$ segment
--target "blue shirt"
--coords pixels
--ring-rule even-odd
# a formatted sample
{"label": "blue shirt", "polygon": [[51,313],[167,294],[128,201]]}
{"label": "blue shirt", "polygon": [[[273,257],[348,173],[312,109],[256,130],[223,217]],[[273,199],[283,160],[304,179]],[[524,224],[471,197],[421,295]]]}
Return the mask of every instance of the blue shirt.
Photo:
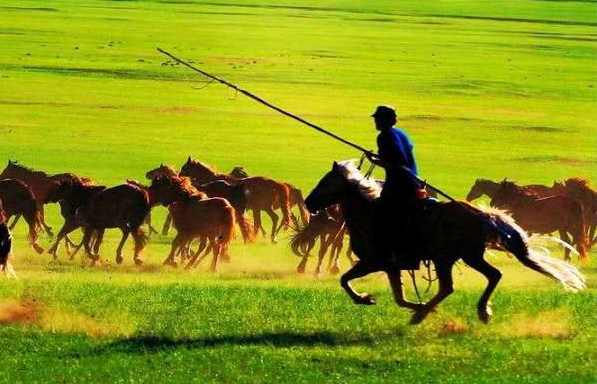
{"label": "blue shirt", "polygon": [[418,183],[400,167],[404,166],[417,176],[418,171],[413,152],[413,143],[406,133],[402,130],[395,127],[381,132],[377,137],[378,151],[381,160],[389,166],[386,169],[386,186],[397,187],[407,194],[407,191],[417,187]]}

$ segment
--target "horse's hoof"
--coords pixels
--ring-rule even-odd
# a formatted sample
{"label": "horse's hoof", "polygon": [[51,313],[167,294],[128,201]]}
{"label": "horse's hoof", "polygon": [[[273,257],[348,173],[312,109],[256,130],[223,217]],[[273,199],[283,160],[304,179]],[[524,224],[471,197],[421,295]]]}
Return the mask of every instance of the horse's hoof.
{"label": "horse's hoof", "polygon": [[489,323],[493,315],[491,307],[488,306],[484,308],[480,308],[478,311],[478,316],[480,321],[486,324]]}
{"label": "horse's hoof", "polygon": [[170,266],[177,269],[178,265],[175,261],[168,261],[168,260],[164,262],[163,265]]}
{"label": "horse's hoof", "polygon": [[117,256],[116,258],[116,262],[118,265],[122,264],[123,260],[123,257],[121,256]]}
{"label": "horse's hoof", "polygon": [[364,293],[355,300],[355,303],[361,305],[373,305],[377,304],[374,296],[366,293]]}
{"label": "horse's hoof", "polygon": [[39,254],[42,254],[44,251],[44,249],[37,245],[34,245],[33,247],[35,251]]}
{"label": "horse's hoof", "polygon": [[340,268],[338,266],[334,266],[330,269],[330,273],[333,275],[336,275],[340,273]]}
{"label": "horse's hoof", "polygon": [[427,317],[430,312],[430,310],[426,309],[424,305],[419,309],[415,309],[409,323],[412,325],[415,325],[420,323]]}
{"label": "horse's hoof", "polygon": [[305,273],[306,269],[306,267],[304,266],[298,266],[297,269],[297,273],[301,274]]}
{"label": "horse's hoof", "polygon": [[134,259],[134,262],[136,266],[141,266],[143,263],[143,261],[139,259]]}

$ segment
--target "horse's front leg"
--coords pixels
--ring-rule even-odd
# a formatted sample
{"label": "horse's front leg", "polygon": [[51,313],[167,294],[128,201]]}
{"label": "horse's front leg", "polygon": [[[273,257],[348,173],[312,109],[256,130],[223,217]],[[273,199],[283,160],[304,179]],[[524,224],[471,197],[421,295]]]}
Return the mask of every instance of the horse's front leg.
{"label": "horse's front leg", "polygon": [[489,299],[494,290],[498,284],[502,276],[501,272],[496,268],[489,264],[483,257],[483,251],[480,256],[468,258],[464,258],[465,263],[477,271],[483,274],[488,279],[488,284],[479,301],[477,309],[479,318],[483,323],[488,323],[492,315]]}
{"label": "horse's front leg", "polygon": [[362,277],[379,270],[368,264],[365,264],[361,261],[359,261],[349,270],[344,274],[342,276],[340,280],[342,287],[356,304],[368,305],[372,305],[376,304],[375,297],[367,293],[358,293],[351,287],[350,282],[351,280]]}
{"label": "horse's front leg", "polygon": [[401,271],[399,270],[387,272],[387,274],[395,301],[398,306],[418,311],[423,308],[424,304],[420,303],[416,303],[406,300],[403,289],[403,285],[401,277]]}
{"label": "horse's front leg", "polygon": [[411,318],[410,323],[413,324],[417,324],[423,321],[427,316],[431,312],[446,298],[453,293],[453,280],[451,271],[456,259],[441,259],[434,261],[436,272],[439,284],[439,289],[437,294],[419,309],[417,309]]}

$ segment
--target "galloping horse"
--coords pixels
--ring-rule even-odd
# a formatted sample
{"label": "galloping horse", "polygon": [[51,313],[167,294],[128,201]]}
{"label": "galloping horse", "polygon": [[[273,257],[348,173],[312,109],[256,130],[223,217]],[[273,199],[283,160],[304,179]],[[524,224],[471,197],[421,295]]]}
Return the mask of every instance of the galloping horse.
{"label": "galloping horse", "polygon": [[578,178],[569,178],[560,183],[554,183],[552,190],[558,194],[561,194],[576,199],[583,207],[584,218],[589,230],[588,234],[591,245],[597,242],[597,237],[595,237],[595,233],[597,225],[597,192],[590,187],[588,181]]}
{"label": "galloping horse", "polygon": [[[94,262],[100,259],[99,250],[106,228],[119,228],[122,232],[122,238],[118,246],[116,254],[116,263],[121,264],[123,260],[122,255],[122,249],[129,235],[132,235],[135,244],[134,249],[134,261],[136,265],[141,265],[142,261],[138,256],[146,245],[147,237],[140,227],[143,223],[150,210],[149,198],[146,191],[130,184],[124,184],[102,190],[92,195],[87,205],[77,209],[76,220],[85,223],[83,241],[87,254]],[[96,236],[92,251],[91,242],[94,232]]]}
{"label": "galloping horse", "polygon": [[439,283],[439,292],[425,304],[418,304],[405,300],[402,288],[400,266],[395,264],[391,258],[384,258],[379,253],[379,235],[373,229],[375,216],[371,214],[377,206],[375,200],[380,194],[379,184],[363,177],[351,162],[334,163],[332,170],[325,175],[306,199],[307,207],[312,213],[334,204],[340,204],[350,233],[351,248],[360,260],[341,277],[341,285],[356,304],[375,305],[375,299],[370,295],[357,293],[350,285],[351,280],[382,270],[388,275],[396,303],[400,306],[415,310],[410,323],[420,323],[442,301],[453,292],[452,269],[455,262],[462,258],[464,262],[488,278],[488,284],[478,303],[478,315],[481,321],[488,322],[492,314],[489,305],[489,299],[501,277],[501,272],[488,263],[483,257],[486,248],[505,250],[513,254],[523,265],[559,281],[566,289],[579,290],[585,287],[584,278],[576,268],[563,261],[535,252],[527,246],[527,234],[502,212],[478,209],[464,202],[443,202],[425,206],[418,218],[426,232],[419,235],[418,240],[425,258],[434,262]]}
{"label": "galloping horse", "polygon": [[[9,160],[7,166],[0,175],[0,179],[8,178],[18,180],[24,183],[32,190],[39,210],[41,215],[41,223],[45,231],[51,236],[52,234],[51,229],[45,222],[44,209],[43,205],[47,198],[47,195],[52,184],[55,181],[79,179],[76,175],[69,173],[50,175],[42,171],[36,171],[22,165],[17,162]],[[14,227],[18,218],[18,216],[10,226]]]}
{"label": "galloping horse", "polygon": [[3,202],[5,216],[7,221],[13,216],[18,215],[24,216],[29,228],[28,236],[31,247],[38,253],[42,253],[43,249],[37,244],[38,237],[42,224],[42,217],[33,193],[29,187],[20,181],[12,179],[5,179],[0,181],[0,198]]}
{"label": "galloping horse", "polygon": [[[225,252],[234,235],[235,210],[225,198],[206,198],[205,194],[196,190],[191,184],[189,179],[185,177],[158,177],[153,180],[149,190],[151,205],[160,204],[170,207],[173,219],[174,225],[178,232],[172,242],[171,251],[164,264],[169,265],[176,265],[174,258],[179,251],[197,237],[204,237],[208,238],[213,251],[213,256],[210,270],[216,271],[219,259]],[[197,261],[202,247],[187,264],[187,268],[192,267]]]}
{"label": "galloping horse", "polygon": [[[477,179],[471,188],[466,198],[467,201],[472,201],[484,195],[488,196],[489,198],[493,198],[500,186],[500,182],[496,182],[486,179]],[[532,185],[521,186],[525,191],[536,194],[540,197],[546,197],[554,194],[551,187],[546,186],[538,184],[530,184]],[[505,178],[503,181],[507,181]]]}
{"label": "galloping horse", "polygon": [[107,187],[94,185],[90,180],[74,180],[55,181],[49,191],[45,203],[59,203],[62,215],[65,221],[57,236],[56,240],[52,246],[47,252],[57,258],[58,247],[62,239],[65,239],[66,249],[72,261],[77,251],[78,247],[70,254],[69,245],[74,245],[67,235],[85,224],[76,218],[77,210],[88,205],[92,197],[97,193],[104,190]]}
{"label": "galloping horse", "polygon": [[265,231],[262,230],[260,212],[263,210],[269,215],[272,222],[272,229],[270,238],[273,243],[277,243],[278,223],[279,216],[274,212],[274,208],[278,203],[283,213],[282,228],[287,229],[291,220],[290,216],[289,193],[288,187],[283,183],[264,177],[253,177],[238,179],[228,174],[221,174],[201,162],[188,157],[186,162],[181,169],[180,176],[186,176],[192,178],[195,184],[203,184],[218,180],[223,180],[234,185],[243,183],[248,191],[248,196],[247,209],[252,210],[254,219],[254,234],[255,237],[260,229],[265,237]]}
{"label": "galloping horse", "polygon": [[[339,205],[333,205],[316,213],[303,227],[296,230],[296,234],[292,238],[290,244],[292,251],[302,259],[297,267],[297,273],[304,273],[310,252],[314,248],[317,238],[320,242],[320,248],[318,254],[318,263],[314,273],[318,276],[321,272],[323,260],[329,248],[330,252],[328,266],[328,270],[333,274],[339,273],[339,255],[343,246],[343,240],[346,233],[345,223]],[[353,261],[348,252],[347,255],[352,264]]]}
{"label": "galloping horse", "polygon": [[[491,201],[492,206],[508,210],[519,225],[526,230],[532,233],[547,234],[557,231],[564,242],[574,244],[582,259],[587,259],[588,240],[584,222],[583,207],[577,200],[563,195],[554,195],[544,198],[540,198],[535,194],[530,193],[510,181],[503,181]],[[565,260],[570,260],[570,250],[565,246]],[[572,243],[568,236],[568,232],[572,237]]]}

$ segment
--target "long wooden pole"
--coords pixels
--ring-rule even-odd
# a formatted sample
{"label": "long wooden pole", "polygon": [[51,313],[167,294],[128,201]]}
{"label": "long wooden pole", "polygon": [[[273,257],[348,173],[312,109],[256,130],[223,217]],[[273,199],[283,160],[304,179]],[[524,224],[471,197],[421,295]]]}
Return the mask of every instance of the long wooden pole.
{"label": "long wooden pole", "polygon": [[[306,120],[299,116],[286,111],[281,108],[276,106],[256,95],[239,87],[236,85],[193,66],[185,61],[158,47],[158,51],[190,69],[231,88],[260,103],[284,115],[302,123],[341,142],[350,146],[364,153],[371,153],[371,151],[366,149],[327,130]],[[456,200],[444,192],[423,180],[413,173],[406,167],[402,167],[418,180],[437,192],[439,194],[452,201],[456,201]]]}

